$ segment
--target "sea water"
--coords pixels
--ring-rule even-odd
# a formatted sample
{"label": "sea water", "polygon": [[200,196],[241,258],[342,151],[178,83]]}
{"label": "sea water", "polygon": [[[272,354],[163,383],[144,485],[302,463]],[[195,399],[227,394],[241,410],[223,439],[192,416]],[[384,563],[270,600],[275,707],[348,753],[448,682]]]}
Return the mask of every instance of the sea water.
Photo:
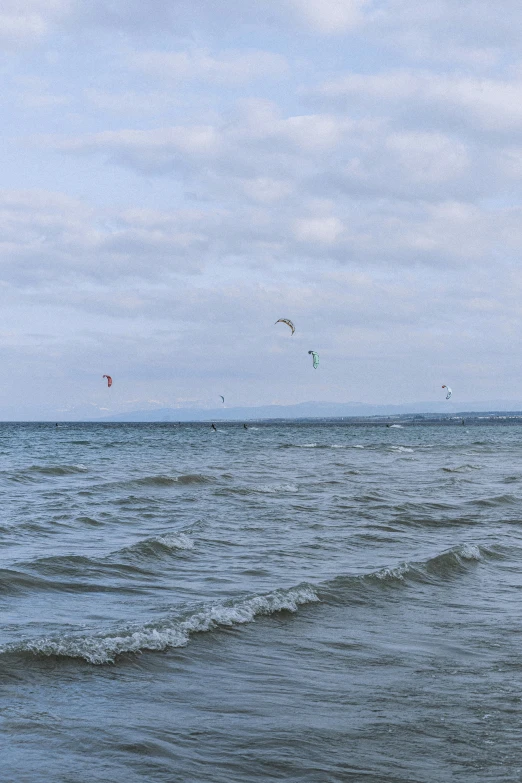
{"label": "sea water", "polygon": [[414,424],[293,423],[217,424],[217,433],[204,424],[0,424],[0,780],[16,783],[94,783],[300,781],[426,782],[521,781],[522,772],[522,429],[508,421],[471,419],[466,423]]}

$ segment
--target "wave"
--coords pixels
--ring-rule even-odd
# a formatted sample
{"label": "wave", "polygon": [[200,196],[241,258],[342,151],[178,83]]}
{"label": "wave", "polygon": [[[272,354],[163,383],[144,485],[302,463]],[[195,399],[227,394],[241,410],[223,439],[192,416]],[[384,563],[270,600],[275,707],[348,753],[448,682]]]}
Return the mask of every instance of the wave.
{"label": "wave", "polygon": [[299,492],[299,487],[290,483],[282,483],[280,484],[270,484],[246,487],[242,486],[228,487],[224,487],[217,490],[216,494],[221,495],[238,495],[267,494],[294,493]]}
{"label": "wave", "polygon": [[71,465],[56,465],[52,466],[38,465],[33,465],[15,472],[4,472],[3,475],[11,481],[15,482],[24,483],[37,481],[39,476],[47,476],[56,477],[87,473],[89,469],[85,465],[79,464],[73,464]]}
{"label": "wave", "polygon": [[[95,558],[72,554],[43,557],[29,561],[17,563],[14,568],[0,569],[0,592],[17,593],[23,590],[42,591],[67,589],[76,592],[110,591],[118,588],[107,583],[106,578],[111,577],[135,579],[137,574],[147,572],[133,563],[125,562],[125,555],[138,555],[145,560],[178,550],[193,550],[195,543],[189,536],[182,532],[177,532],[160,535],[143,540],[101,558]],[[86,580],[102,577],[105,581],[97,583],[93,583]],[[89,518],[89,524],[100,524]],[[64,577],[71,581],[63,582]],[[117,560],[122,557],[123,562]]]}
{"label": "wave", "polygon": [[183,474],[179,476],[173,477],[162,475],[149,476],[143,477],[126,482],[126,485],[151,486],[166,486],[181,485],[208,484],[216,481],[215,477],[201,474]]}
{"label": "wave", "polygon": [[457,466],[453,467],[449,467],[445,466],[440,469],[444,472],[452,473],[471,472],[477,470],[482,470],[481,466],[476,465],[472,464],[464,464]]}
{"label": "wave", "polygon": [[314,442],[312,443],[298,444],[288,443],[280,444],[277,448],[284,449],[289,449],[293,448],[300,449],[322,449],[320,450],[347,448],[347,446],[343,444],[323,444]]}
{"label": "wave", "polygon": [[519,500],[515,495],[509,494],[502,494],[504,495],[493,496],[470,501],[466,505],[473,505],[486,508],[517,504]]}
{"label": "wave", "polygon": [[[36,573],[32,573],[15,569],[0,569],[0,593],[14,595],[28,591],[33,592],[53,591],[58,592],[66,591],[73,593],[121,592],[121,585],[110,585],[105,582],[90,582],[85,580],[85,573],[88,569],[90,577],[102,574],[105,578],[110,572],[114,575],[122,576],[126,570],[132,578],[136,576],[138,569],[123,565],[114,565],[108,564],[104,567],[87,558],[75,557],[66,558],[48,558],[46,563],[44,559],[30,564]],[[139,592],[139,588],[135,588],[130,582],[125,588],[126,592]],[[82,579],[78,578],[81,573]]]}
{"label": "wave", "polygon": [[[140,575],[150,575],[150,571],[145,565],[128,560],[123,556],[129,552],[138,551],[149,556],[176,549],[191,549],[194,545],[191,539],[182,533],[159,536],[122,549],[99,558],[75,554],[52,555],[14,563],[11,567],[0,569],[0,593],[9,594],[68,591],[74,593],[119,592],[123,589],[127,592],[141,592],[142,586],[134,580]],[[88,524],[101,524],[88,518]]]}
{"label": "wave", "polygon": [[103,521],[90,517],[86,515],[76,517],[76,521],[82,524],[93,526],[102,526],[105,524]]}
{"label": "wave", "polygon": [[138,628],[125,628],[116,633],[78,637],[69,635],[56,638],[44,638],[0,647],[0,654],[27,653],[39,656],[53,656],[83,659],[92,664],[112,664],[118,656],[127,653],[139,653],[147,650],[156,651],[185,646],[194,634],[253,622],[257,616],[276,614],[284,611],[296,612],[299,606],[318,601],[317,593],[311,585],[304,584],[294,588],[280,590],[230,603],[210,606],[187,616],[144,625]]}
{"label": "wave", "polygon": [[71,475],[88,472],[88,468],[82,464],[75,464],[71,465],[41,466],[36,465],[32,466],[27,469],[28,472],[52,476],[58,476]]}
{"label": "wave", "polygon": [[276,494],[281,492],[288,493],[295,493],[299,491],[298,486],[290,483],[282,483],[280,484],[270,484],[262,485],[252,488],[251,491],[259,493]]}
{"label": "wave", "polygon": [[364,574],[338,576],[317,585],[305,583],[286,589],[277,589],[268,593],[208,606],[188,613],[137,626],[125,626],[111,632],[76,635],[70,634],[12,643],[0,648],[0,655],[14,655],[53,656],[82,659],[92,664],[113,664],[118,656],[187,645],[192,635],[253,622],[257,616],[268,616],[284,611],[295,612],[302,606],[318,602],[330,605],[348,605],[356,603],[368,603],[376,595],[383,597],[391,590],[419,583],[441,585],[464,573],[486,556],[498,559],[503,557],[502,553],[488,550],[471,543],[464,543],[422,561],[407,561]]}
{"label": "wave", "polygon": [[321,600],[334,603],[357,602],[366,602],[368,598],[368,591],[376,590],[380,593],[384,589],[401,586],[410,583],[437,583],[446,582],[455,576],[468,570],[471,565],[483,559],[485,555],[491,555],[490,551],[473,544],[465,543],[445,551],[423,561],[407,561],[391,567],[386,567],[371,573],[354,576],[340,576],[333,579],[318,594]]}
{"label": "wave", "polygon": [[296,449],[305,448],[321,448],[320,444],[315,443],[301,444],[287,443],[283,443],[278,446],[278,448],[283,449],[287,449],[298,448]]}
{"label": "wave", "polygon": [[147,558],[152,556],[156,557],[171,553],[176,550],[193,550],[195,545],[193,539],[184,533],[180,532],[176,533],[168,533],[143,540],[137,543],[125,548],[114,554],[136,554]]}

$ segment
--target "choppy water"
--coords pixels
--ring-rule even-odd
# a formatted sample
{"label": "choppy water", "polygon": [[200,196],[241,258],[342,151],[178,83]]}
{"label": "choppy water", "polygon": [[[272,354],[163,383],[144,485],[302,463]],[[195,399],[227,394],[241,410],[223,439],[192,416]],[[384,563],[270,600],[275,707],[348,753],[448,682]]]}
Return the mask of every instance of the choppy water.
{"label": "choppy water", "polygon": [[522,780],[522,428],[474,421],[467,426],[351,426],[344,424],[219,425],[217,434],[206,425],[0,425],[0,629],[0,781],[38,783],[95,783],[297,781],[433,782]]}

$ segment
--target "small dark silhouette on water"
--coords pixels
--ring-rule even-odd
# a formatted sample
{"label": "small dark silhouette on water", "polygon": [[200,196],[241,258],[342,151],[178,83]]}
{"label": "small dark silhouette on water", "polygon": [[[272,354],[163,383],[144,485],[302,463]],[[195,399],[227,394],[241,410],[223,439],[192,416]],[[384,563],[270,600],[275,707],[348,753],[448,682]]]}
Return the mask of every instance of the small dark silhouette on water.
{"label": "small dark silhouette on water", "polygon": [[214,423],[212,423],[211,428],[212,430],[217,431],[217,429]]}
{"label": "small dark silhouette on water", "polygon": [[246,431],[248,428],[248,427],[245,423],[243,426]]}

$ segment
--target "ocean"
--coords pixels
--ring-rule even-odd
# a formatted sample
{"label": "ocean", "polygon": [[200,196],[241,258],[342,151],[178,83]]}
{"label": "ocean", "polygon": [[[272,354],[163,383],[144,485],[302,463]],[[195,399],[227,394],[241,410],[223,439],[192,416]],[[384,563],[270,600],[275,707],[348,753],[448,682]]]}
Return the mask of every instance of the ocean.
{"label": "ocean", "polygon": [[522,780],[522,430],[516,421],[469,418],[464,422],[386,424],[342,422],[216,423],[217,433],[207,424],[0,424],[0,781],[11,783],[238,783],[282,780],[293,783],[467,783]]}

